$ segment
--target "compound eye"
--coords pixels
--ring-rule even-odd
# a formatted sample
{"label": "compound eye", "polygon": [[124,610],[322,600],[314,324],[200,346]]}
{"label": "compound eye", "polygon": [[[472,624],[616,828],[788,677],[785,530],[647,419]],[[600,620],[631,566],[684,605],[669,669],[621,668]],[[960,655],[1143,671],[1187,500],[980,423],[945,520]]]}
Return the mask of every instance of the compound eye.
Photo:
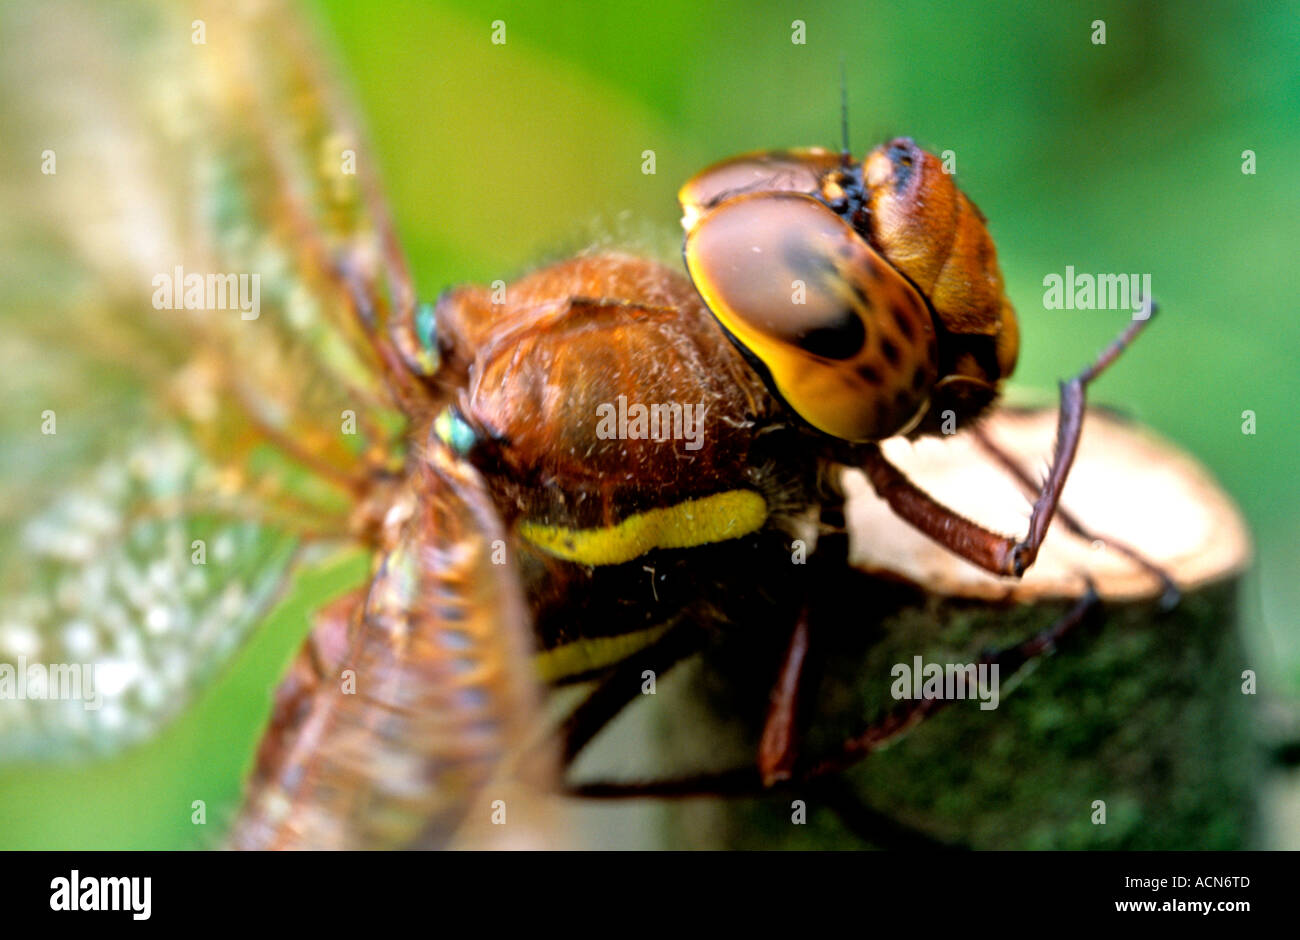
{"label": "compound eye", "polygon": [[766,368],[773,390],[810,425],[837,438],[855,441],[883,439],[906,429],[926,402],[936,371],[934,331],[928,308],[921,295],[842,219],[814,197],[792,192],[768,192],[726,199],[704,213],[686,238],[685,257],[691,277],[710,310],[738,345]]}
{"label": "compound eye", "polygon": [[683,213],[682,226],[689,232],[703,213],[721,201],[740,195],[770,192],[798,192],[812,194],[821,190],[824,176],[840,167],[842,156],[820,147],[753,153],[731,158],[713,165],[697,174],[680,189],[678,197]]}

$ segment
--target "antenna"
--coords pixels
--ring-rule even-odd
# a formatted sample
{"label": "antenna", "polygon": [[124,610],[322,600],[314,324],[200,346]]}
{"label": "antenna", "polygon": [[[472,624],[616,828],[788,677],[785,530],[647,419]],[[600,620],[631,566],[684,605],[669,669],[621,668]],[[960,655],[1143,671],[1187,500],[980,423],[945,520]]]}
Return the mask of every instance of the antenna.
{"label": "antenna", "polygon": [[841,81],[841,120],[842,142],[842,165],[847,167],[851,160],[848,124],[848,107],[846,69],[845,60],[842,54],[840,63]]}

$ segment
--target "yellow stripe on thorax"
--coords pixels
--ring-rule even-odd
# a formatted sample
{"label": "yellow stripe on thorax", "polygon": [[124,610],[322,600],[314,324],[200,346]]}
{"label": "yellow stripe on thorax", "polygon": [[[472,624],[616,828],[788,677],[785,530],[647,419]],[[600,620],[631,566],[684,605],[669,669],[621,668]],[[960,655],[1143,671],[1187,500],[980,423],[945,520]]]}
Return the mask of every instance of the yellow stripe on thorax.
{"label": "yellow stripe on thorax", "polygon": [[686,548],[740,537],[758,530],[767,518],[767,504],[758,493],[748,490],[731,490],[632,515],[611,526],[588,529],[573,529],[524,521],[518,528],[521,536],[548,553],[567,560],[594,566],[625,563],[657,548]]}
{"label": "yellow stripe on thorax", "polygon": [[534,655],[534,666],[543,682],[551,683],[567,677],[582,675],[622,661],[659,639],[669,627],[665,624],[614,636],[580,638]]}

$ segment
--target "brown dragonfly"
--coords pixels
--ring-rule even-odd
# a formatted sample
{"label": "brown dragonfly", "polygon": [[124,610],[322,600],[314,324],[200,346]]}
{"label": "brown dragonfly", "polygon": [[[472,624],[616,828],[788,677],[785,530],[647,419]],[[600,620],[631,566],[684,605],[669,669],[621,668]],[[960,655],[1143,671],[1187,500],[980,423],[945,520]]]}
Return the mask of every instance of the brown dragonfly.
{"label": "brown dragonfly", "polygon": [[[365,545],[374,557],[369,580],[325,609],[280,689],[230,844],[243,848],[556,844],[545,795],[563,789],[563,769],[636,693],[644,670],[670,668],[723,623],[768,622],[789,634],[751,783],[756,787],[841,765],[864,747],[847,741],[843,759],[809,765],[799,751],[800,672],[809,641],[806,600],[846,558],[832,537],[845,502],[837,468],[857,466],[900,518],[981,568],[1014,579],[1034,563],[1078,447],[1086,387],[1149,321],[1139,320],[1063,390],[1056,452],[1023,538],[1007,538],[949,511],[909,481],[877,446],[885,438],[951,433],[986,413],[1015,365],[1019,337],[983,217],[929,153],[900,137],[858,159],[818,148],[747,155],[710,167],[682,188],[686,268],[629,254],[592,252],[537,270],[502,289],[463,287],[421,304],[357,127],[299,21],[279,3],[141,6],[14,4],[3,31],[23,44],[6,52],[6,109],[24,142],[49,141],[42,178],[29,151],[6,156],[6,315],[23,325],[7,357],[52,360],[18,391],[14,457],[36,470],[12,491],[24,520],[6,535],[6,603],[0,658],[45,664],[93,662],[102,708],[67,700],[3,702],[0,757],[111,752],[149,737],[181,711],[257,624],[305,553],[342,540]],[[543,707],[545,683],[600,678],[589,697],[554,728]],[[1014,669],[1077,623],[1090,597],[1051,631],[994,654]],[[865,732],[880,741],[925,716],[917,712]]]}

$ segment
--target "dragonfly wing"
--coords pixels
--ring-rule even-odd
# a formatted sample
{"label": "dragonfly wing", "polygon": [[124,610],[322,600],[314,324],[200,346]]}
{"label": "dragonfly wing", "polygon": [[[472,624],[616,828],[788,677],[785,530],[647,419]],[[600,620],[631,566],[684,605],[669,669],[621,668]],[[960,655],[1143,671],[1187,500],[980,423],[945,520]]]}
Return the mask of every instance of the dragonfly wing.
{"label": "dragonfly wing", "polygon": [[226,660],[279,594],[299,540],[258,520],[255,508],[222,487],[219,473],[183,435],[158,433],[97,467],[21,527],[3,571],[8,594],[0,620],[0,685],[9,666],[9,694],[0,699],[0,761],[108,754],[149,737],[179,711]]}
{"label": "dragonfly wing", "polygon": [[[285,581],[294,547],[305,539],[364,533],[348,524],[388,472],[400,467],[411,387],[398,385],[385,329],[390,307],[409,303],[409,282],[354,122],[327,81],[304,30],[281,3],[18,2],[0,8],[0,102],[6,145],[0,153],[0,379],[7,406],[0,415],[0,478],[7,496],[0,510],[0,664],[82,662],[98,665],[105,706],[94,716],[77,704],[0,700],[0,758],[108,751],[146,736],[179,711],[240,642]],[[191,560],[195,541],[206,544],[206,567]]]}

